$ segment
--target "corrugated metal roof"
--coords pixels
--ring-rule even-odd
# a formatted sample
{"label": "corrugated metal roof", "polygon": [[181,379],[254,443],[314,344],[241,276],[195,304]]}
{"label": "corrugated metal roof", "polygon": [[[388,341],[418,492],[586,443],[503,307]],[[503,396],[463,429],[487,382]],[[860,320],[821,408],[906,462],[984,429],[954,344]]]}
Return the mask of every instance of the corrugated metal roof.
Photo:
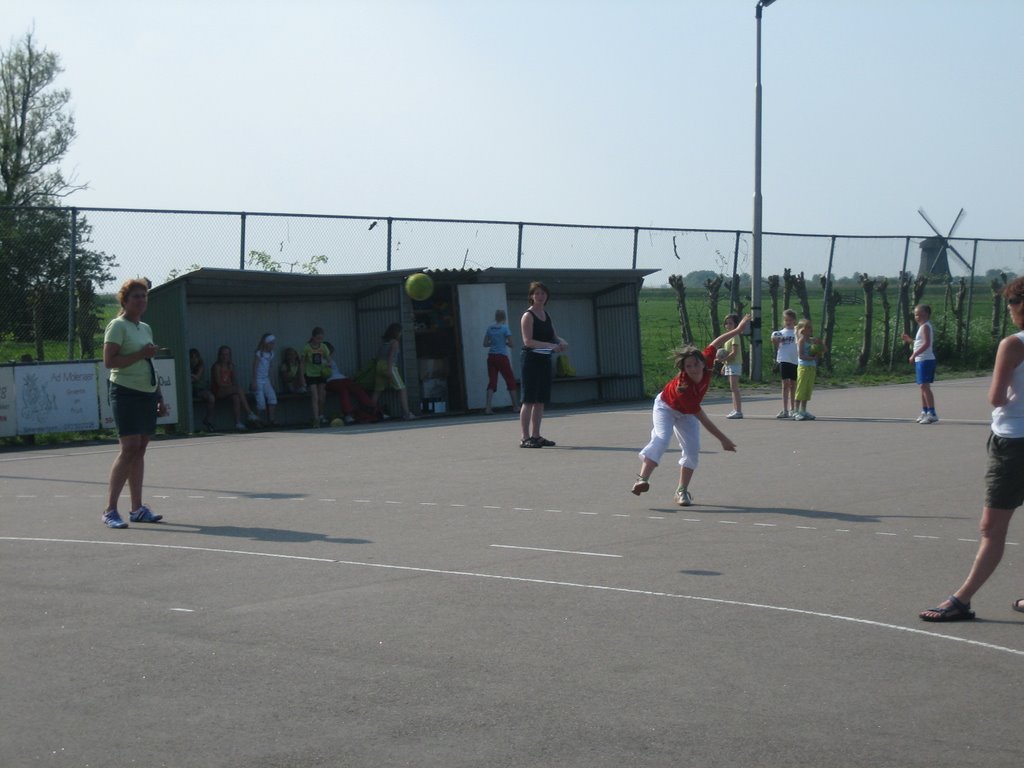
{"label": "corrugated metal roof", "polygon": [[507,283],[514,292],[516,286],[525,287],[535,279],[548,285],[554,295],[591,295],[625,284],[640,283],[643,277],[658,271],[651,269],[525,269],[503,268],[471,269],[412,269],[352,274],[314,275],[247,270],[204,268],[181,275],[153,289],[152,293],[159,295],[164,289],[184,283],[190,299],[236,299],[262,298],[271,293],[277,298],[308,297],[353,298],[401,283],[409,275],[422,270],[442,284],[469,283]]}

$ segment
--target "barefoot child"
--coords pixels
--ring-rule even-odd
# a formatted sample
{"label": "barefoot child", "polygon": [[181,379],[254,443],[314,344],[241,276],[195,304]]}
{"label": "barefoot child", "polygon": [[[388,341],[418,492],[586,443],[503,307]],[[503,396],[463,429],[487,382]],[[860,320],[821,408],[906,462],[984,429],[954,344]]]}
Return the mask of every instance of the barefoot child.
{"label": "barefoot child", "polygon": [[649,490],[649,480],[654,468],[658,466],[674,431],[682,451],[679,483],[673,500],[680,506],[689,506],[694,502],[688,488],[698,463],[700,444],[700,426],[702,425],[721,442],[723,450],[736,451],[736,445],[715,426],[700,406],[710,383],[717,351],[726,341],[743,332],[750,323],[750,315],[745,315],[736,327],[723,333],[702,351],[691,345],[685,345],[675,351],[675,366],[681,373],[670,381],[655,399],[653,409],[653,425],[650,442],[639,453],[642,465],[632,488],[632,494],[639,495]]}

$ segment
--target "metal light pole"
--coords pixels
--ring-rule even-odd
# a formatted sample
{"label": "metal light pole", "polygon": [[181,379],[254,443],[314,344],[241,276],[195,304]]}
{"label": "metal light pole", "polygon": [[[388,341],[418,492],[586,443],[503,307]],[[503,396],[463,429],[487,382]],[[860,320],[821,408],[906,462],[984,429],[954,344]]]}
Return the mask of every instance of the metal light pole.
{"label": "metal light pole", "polygon": [[756,27],[756,74],[755,97],[755,149],[753,229],[752,233],[753,243],[751,301],[751,379],[756,382],[762,382],[761,284],[762,278],[762,204],[761,181],[762,105],[761,62],[761,21],[763,8],[772,4],[776,0],[758,0],[755,11]]}

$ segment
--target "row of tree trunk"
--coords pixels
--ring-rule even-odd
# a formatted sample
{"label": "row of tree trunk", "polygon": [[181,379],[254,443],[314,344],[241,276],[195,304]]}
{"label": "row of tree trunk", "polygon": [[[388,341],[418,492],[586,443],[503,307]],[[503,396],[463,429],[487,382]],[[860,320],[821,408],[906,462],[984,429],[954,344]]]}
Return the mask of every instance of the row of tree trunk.
{"label": "row of tree trunk", "polygon": [[[863,295],[864,313],[862,342],[855,371],[859,374],[866,372],[874,352],[875,306],[876,295],[882,311],[882,340],[876,359],[892,367],[899,356],[909,354],[909,345],[899,341],[903,333],[911,335],[916,332],[912,309],[920,303],[929,281],[927,276],[916,277],[910,273],[901,271],[897,279],[897,331],[893,329],[894,317],[889,295],[890,278],[873,278],[863,274],[857,276]],[[771,275],[766,278],[771,307],[771,328],[782,328],[781,309],[792,307],[794,295],[805,319],[812,316],[804,273],[794,274],[787,267],[781,275]],[[953,353],[958,356],[966,356],[969,337],[968,331],[967,280],[961,279],[947,283],[942,326],[937,336],[948,339],[947,319],[951,318],[954,325]],[[824,304],[824,327],[818,329],[827,350],[823,363],[828,370],[833,369],[832,352],[836,309],[843,300],[840,292],[824,276],[819,279],[826,293]],[[1002,294],[1008,279],[1004,273],[990,282],[992,301],[991,334],[994,343],[1006,334],[1007,317]],[[708,301],[713,338],[721,334],[719,308],[723,289],[730,295],[732,282],[723,275],[704,281]],[[686,304],[686,286],[681,275],[671,275],[668,280],[676,295],[683,344],[694,344],[694,334]],[[730,312],[742,314],[745,305],[730,306]],[[747,366],[747,353],[744,349],[744,365]]]}

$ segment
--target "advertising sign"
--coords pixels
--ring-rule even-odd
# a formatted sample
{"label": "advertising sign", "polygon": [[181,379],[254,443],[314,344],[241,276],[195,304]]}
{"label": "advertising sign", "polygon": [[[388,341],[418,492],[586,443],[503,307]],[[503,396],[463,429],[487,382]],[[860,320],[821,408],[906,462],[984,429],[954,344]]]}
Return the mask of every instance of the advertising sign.
{"label": "advertising sign", "polygon": [[16,435],[17,418],[15,390],[14,366],[9,366],[0,367],[0,437],[12,437]]}
{"label": "advertising sign", "polygon": [[99,425],[97,405],[97,364],[92,362],[22,365],[15,366],[14,371],[18,434],[38,434],[96,430]]}

